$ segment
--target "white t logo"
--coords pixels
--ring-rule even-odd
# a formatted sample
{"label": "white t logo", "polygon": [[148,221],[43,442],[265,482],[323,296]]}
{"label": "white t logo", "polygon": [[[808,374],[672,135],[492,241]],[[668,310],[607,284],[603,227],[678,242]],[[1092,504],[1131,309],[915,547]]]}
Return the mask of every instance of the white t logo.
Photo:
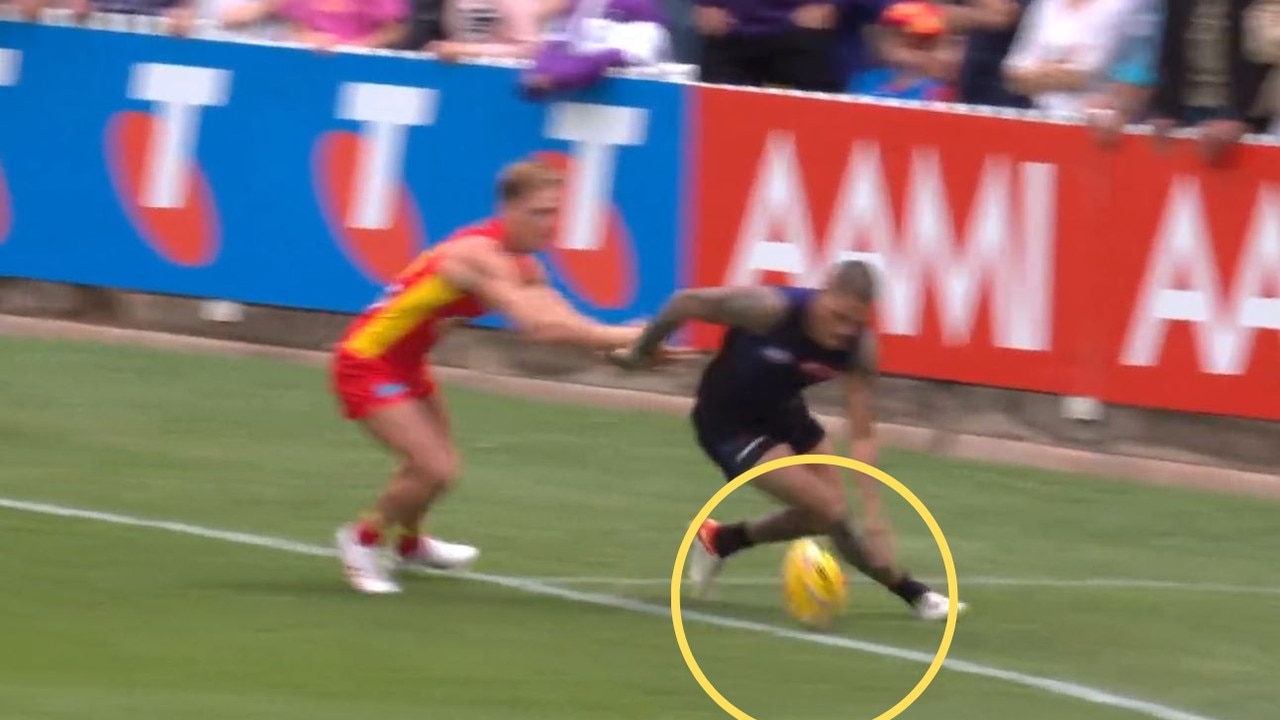
{"label": "white t logo", "polygon": [[434,89],[367,83],[343,83],[339,91],[337,118],[361,122],[361,152],[358,160],[354,185],[356,196],[350,205],[346,222],[347,227],[355,229],[385,229],[393,224],[397,184],[403,166],[408,126],[427,126],[435,122],[439,93]]}
{"label": "white t logo", "polygon": [[201,107],[226,105],[229,96],[231,73],[222,69],[153,63],[140,63],[132,66],[127,97],[152,102],[161,122],[149,142],[140,205],[151,208],[177,208],[184,206],[190,169],[198,139]]}
{"label": "white t logo", "polygon": [[563,102],[551,106],[545,133],[550,138],[571,142],[571,156],[575,170],[570,189],[568,226],[563,247],[572,250],[592,250],[600,248],[604,229],[602,222],[606,203],[611,200],[617,146],[634,146],[643,144],[647,131],[648,112],[640,108],[585,103]]}

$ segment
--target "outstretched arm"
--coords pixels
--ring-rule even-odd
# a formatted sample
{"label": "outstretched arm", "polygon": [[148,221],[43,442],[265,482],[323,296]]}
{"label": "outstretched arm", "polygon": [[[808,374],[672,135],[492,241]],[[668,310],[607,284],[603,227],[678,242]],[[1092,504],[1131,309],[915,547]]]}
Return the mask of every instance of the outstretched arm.
{"label": "outstretched arm", "polygon": [[441,273],[457,289],[475,294],[487,308],[507,316],[522,335],[537,342],[570,344],[596,350],[610,350],[632,343],[640,330],[633,328],[600,324],[574,310],[570,303],[543,281],[532,284],[524,282],[511,261],[480,244],[459,250],[442,262]]}
{"label": "outstretched arm", "polygon": [[[848,378],[847,415],[851,458],[872,466],[877,465],[878,445],[875,432],[874,391],[878,378],[878,355],[874,335],[867,331],[860,342],[858,364]],[[855,477],[862,500],[865,527],[875,552],[887,562],[895,555],[891,529],[881,503],[879,481],[862,473],[856,473]]]}
{"label": "outstretched arm", "polygon": [[758,332],[765,332],[781,319],[786,309],[786,303],[780,292],[774,288],[765,286],[689,289],[676,292],[659,313],[644,329],[627,359],[627,364],[638,366],[651,362],[667,338],[686,322],[696,320],[732,327],[739,327]]}

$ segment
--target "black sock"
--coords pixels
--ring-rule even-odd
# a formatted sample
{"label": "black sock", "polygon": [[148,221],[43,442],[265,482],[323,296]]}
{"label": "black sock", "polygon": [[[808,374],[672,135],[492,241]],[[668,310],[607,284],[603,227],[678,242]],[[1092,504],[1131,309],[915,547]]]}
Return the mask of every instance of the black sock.
{"label": "black sock", "polygon": [[745,522],[733,523],[735,524],[721,526],[715,533],[712,544],[717,555],[722,558],[726,558],[739,551],[753,546],[754,542],[748,536]]}
{"label": "black sock", "polygon": [[914,605],[920,598],[931,590],[928,586],[914,579],[909,574],[904,574],[901,579],[888,588],[910,605]]}

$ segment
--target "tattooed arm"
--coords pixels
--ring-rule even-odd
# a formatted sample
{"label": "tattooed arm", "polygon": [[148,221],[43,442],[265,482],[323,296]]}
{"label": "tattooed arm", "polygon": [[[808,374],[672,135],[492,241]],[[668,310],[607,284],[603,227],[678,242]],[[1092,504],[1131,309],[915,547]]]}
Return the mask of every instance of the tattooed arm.
{"label": "tattooed arm", "polygon": [[[848,377],[847,416],[851,458],[876,467],[878,448],[875,430],[874,391],[879,375],[876,337],[870,330],[864,330],[865,334],[860,341],[858,363]],[[880,481],[862,473],[856,473],[855,477],[862,500],[864,524],[875,558],[881,562],[891,562],[895,554],[891,529],[880,499]]]}
{"label": "tattooed arm", "polygon": [[674,295],[651,322],[644,329],[634,346],[628,351],[615,356],[614,360],[625,366],[638,367],[650,363],[661,348],[664,341],[687,321],[696,320],[761,332],[768,330],[782,318],[786,308],[785,300],[779,291],[770,287],[735,287],[731,288],[702,288],[682,290]]}

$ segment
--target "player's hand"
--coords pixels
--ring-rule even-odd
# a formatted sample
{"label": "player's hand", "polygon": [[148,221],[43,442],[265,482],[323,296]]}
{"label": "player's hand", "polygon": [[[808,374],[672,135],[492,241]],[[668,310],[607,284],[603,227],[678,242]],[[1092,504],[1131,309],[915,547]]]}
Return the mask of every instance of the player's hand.
{"label": "player's hand", "polygon": [[645,358],[638,355],[633,347],[621,347],[606,353],[606,359],[612,364],[623,369],[632,371],[651,368],[696,357],[701,354],[696,349],[677,346],[663,345],[653,357]]}
{"label": "player's hand", "polygon": [[625,370],[631,371],[640,370],[650,366],[651,361],[638,355],[632,346],[616,348],[606,353],[606,359],[615,366]]}
{"label": "player's hand", "polygon": [[701,355],[699,351],[688,347],[668,345],[663,345],[658,352],[656,359],[656,365],[665,365],[683,360],[693,359]]}

